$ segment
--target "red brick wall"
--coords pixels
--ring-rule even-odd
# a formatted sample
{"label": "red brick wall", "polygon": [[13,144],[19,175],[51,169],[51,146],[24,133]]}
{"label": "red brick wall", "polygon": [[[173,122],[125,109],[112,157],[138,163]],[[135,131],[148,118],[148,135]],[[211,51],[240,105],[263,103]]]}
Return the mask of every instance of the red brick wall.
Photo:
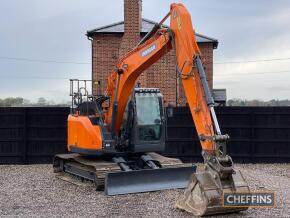
{"label": "red brick wall", "polygon": [[[103,94],[107,83],[107,77],[111,72],[114,68],[118,60],[119,54],[119,49],[122,38],[121,39],[120,34],[99,34],[93,37],[92,46],[92,69],[93,89],[93,94]],[[102,83],[99,85],[95,85],[94,82],[99,81]]]}
{"label": "red brick wall", "polygon": [[[174,50],[172,50],[166,55],[144,72],[143,77],[139,78],[142,87],[155,87],[160,88],[165,98],[166,103],[169,104],[176,105],[176,98],[179,106],[185,105],[186,101],[184,95],[182,87],[178,86],[179,82],[176,80]],[[114,68],[118,60],[118,57],[122,48],[123,39],[121,34],[98,34],[93,37],[92,45],[93,47],[92,51],[93,77],[93,81],[101,81],[101,86],[93,86],[94,94],[100,93],[104,93],[106,85],[106,79],[109,74]],[[210,87],[212,88],[213,82],[213,47],[212,43],[199,43],[206,72]]]}
{"label": "red brick wall", "polygon": [[[106,87],[107,77],[114,68],[119,58],[134,47],[138,43],[141,38],[140,34],[141,26],[141,21],[142,0],[124,0],[124,34],[97,34],[93,36],[92,47],[92,75],[93,81],[101,81],[101,85],[93,85],[93,94],[103,94]],[[139,77],[137,82],[140,82],[142,87],[155,87],[160,88],[165,98],[166,103],[169,103],[173,105],[185,105],[186,102],[183,90],[180,86],[180,81],[177,79],[175,71],[175,60],[174,51],[172,50],[149,68]],[[202,54],[210,87],[212,88],[212,84],[213,74],[212,70],[213,54],[213,47],[212,43],[203,43],[199,44]]]}
{"label": "red brick wall", "polygon": [[209,86],[212,90],[213,86],[213,43],[199,43],[199,47],[201,51],[202,55],[202,58],[203,64],[205,68],[207,78]]}
{"label": "red brick wall", "polygon": [[148,87],[153,87],[160,88],[160,89],[163,94],[165,98],[166,104],[170,103],[174,105],[175,105],[176,99],[176,80],[175,65],[175,61],[174,50],[171,50],[170,52],[163,57],[144,72],[145,73],[146,85]]}

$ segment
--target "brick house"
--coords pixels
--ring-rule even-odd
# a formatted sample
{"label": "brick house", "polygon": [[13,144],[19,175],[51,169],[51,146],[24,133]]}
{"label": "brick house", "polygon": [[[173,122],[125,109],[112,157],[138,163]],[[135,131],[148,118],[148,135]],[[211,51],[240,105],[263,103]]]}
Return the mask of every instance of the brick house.
{"label": "brick house", "polygon": [[[97,28],[86,32],[92,44],[92,76],[93,84],[98,84],[95,82],[100,81],[98,85],[93,85],[93,94],[103,93],[106,86],[106,81],[107,77],[117,63],[119,57],[134,47],[145,34],[151,30],[156,22],[147,19],[141,18],[142,4],[142,0],[124,0],[124,21]],[[165,102],[173,105],[180,106],[185,105],[186,101],[184,95],[179,79],[176,74],[175,65],[174,50],[172,50],[168,53],[144,72],[139,78],[140,87],[159,87],[165,98]],[[213,86],[213,49],[216,49],[218,45],[218,40],[196,33],[196,39],[201,50],[208,81],[211,90]]]}

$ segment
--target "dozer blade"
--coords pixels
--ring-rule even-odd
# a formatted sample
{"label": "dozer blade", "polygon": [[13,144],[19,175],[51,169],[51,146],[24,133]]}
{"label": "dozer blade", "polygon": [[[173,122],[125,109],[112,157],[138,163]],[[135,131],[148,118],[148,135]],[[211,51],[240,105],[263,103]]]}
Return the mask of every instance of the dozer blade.
{"label": "dozer blade", "polygon": [[195,171],[196,167],[192,165],[192,167],[165,168],[155,169],[147,169],[141,170],[125,171],[110,173],[107,174],[105,180],[105,193],[108,195],[115,195],[133,193],[145,192],[163,190],[168,189],[183,188],[187,187],[188,181],[190,177]]}
{"label": "dozer blade", "polygon": [[246,207],[227,207],[223,206],[223,192],[230,193],[238,192],[241,193],[249,193],[250,191],[248,186],[240,172],[236,170],[232,180],[221,181],[222,185],[222,188],[219,188],[214,181],[211,175],[207,172],[200,173],[194,174],[190,178],[188,186],[185,191],[183,197],[176,202],[176,207],[180,209],[184,210],[196,216],[204,216],[209,215],[229,213],[236,212],[249,209]]}

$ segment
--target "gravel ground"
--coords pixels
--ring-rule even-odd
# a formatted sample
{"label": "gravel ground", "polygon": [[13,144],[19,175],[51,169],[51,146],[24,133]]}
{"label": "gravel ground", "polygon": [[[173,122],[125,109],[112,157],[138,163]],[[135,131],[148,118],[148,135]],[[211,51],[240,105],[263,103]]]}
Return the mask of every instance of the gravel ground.
{"label": "gravel ground", "polygon": [[[178,210],[174,208],[175,199],[183,192],[180,190],[175,190],[109,197],[104,195],[103,192],[96,192],[92,186],[79,186],[57,179],[53,173],[51,165],[0,165],[0,216],[38,216],[50,217],[54,216],[85,217],[91,216],[96,217],[193,217],[187,213]],[[290,164],[266,164],[246,165],[237,164],[235,167],[240,169],[248,182],[252,190],[266,189],[276,191],[278,200],[277,207],[268,209],[252,209],[236,214],[227,215],[227,217],[290,217]]]}

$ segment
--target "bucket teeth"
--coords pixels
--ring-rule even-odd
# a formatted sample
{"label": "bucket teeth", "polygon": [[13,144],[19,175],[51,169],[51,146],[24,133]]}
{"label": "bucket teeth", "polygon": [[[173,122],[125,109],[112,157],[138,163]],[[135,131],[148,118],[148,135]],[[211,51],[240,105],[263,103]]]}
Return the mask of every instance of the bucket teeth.
{"label": "bucket teeth", "polygon": [[248,186],[240,172],[237,170],[233,176],[234,190],[232,185],[230,185],[230,181],[222,181],[222,188],[218,187],[211,176],[208,172],[193,174],[190,179],[188,186],[184,192],[183,196],[176,202],[176,207],[180,209],[184,210],[196,216],[200,216],[211,215],[222,213],[230,213],[249,209],[248,208],[240,207],[224,207],[222,202],[223,198],[223,192],[240,192],[249,193],[250,191]]}

